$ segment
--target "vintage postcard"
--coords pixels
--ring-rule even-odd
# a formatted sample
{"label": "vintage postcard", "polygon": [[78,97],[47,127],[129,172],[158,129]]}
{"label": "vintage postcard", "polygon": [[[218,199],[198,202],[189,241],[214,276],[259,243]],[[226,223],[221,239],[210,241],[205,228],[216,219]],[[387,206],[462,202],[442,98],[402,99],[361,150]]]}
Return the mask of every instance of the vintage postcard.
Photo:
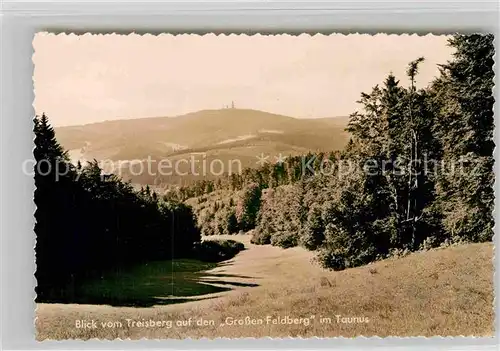
{"label": "vintage postcard", "polygon": [[39,33],[34,37],[34,160],[24,168],[35,178],[37,339],[141,339],[399,336],[490,336],[494,334],[493,283],[493,131],[494,37],[488,34],[412,35],[363,34],[299,35],[86,35]]}

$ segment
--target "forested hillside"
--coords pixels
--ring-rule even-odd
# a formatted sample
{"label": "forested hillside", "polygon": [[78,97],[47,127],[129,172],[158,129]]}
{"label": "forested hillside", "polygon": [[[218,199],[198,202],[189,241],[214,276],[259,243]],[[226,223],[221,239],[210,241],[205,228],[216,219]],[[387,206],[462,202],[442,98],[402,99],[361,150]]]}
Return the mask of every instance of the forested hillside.
{"label": "forested hillside", "polygon": [[300,245],[318,252],[318,260],[324,267],[339,269],[361,265],[391,255],[453,243],[491,241],[493,233],[493,113],[493,35],[454,35],[448,42],[456,51],[452,60],[440,66],[440,75],[425,89],[417,89],[418,70],[425,58],[419,58],[409,63],[406,73],[409,84],[402,84],[399,79],[391,74],[370,91],[360,95],[360,112],[351,114],[347,130],[352,138],[341,152],[311,154],[289,158],[283,163],[270,164],[214,181],[205,181],[168,193],[169,197],[185,200],[193,206],[199,227],[206,235],[251,231],[254,243],[289,247]]}
{"label": "forested hillside", "polygon": [[[94,159],[115,164],[111,171],[136,184],[164,186],[192,185],[193,181],[205,179],[215,180],[218,176],[202,170],[202,161],[209,164],[215,160],[225,165],[225,172],[229,173],[229,163],[233,160],[238,160],[238,167],[234,167],[233,173],[239,173],[243,169],[257,166],[255,155],[263,153],[273,158],[278,155],[299,155],[312,151],[338,150],[344,147],[348,140],[348,133],[344,130],[347,123],[347,117],[317,118],[300,119],[256,110],[236,108],[226,108],[215,110],[203,110],[175,117],[156,117],[126,120],[108,121],[80,126],[58,127],[56,131],[58,140],[68,153],[73,163],[79,160],[83,162]],[[145,165],[148,158],[156,165],[161,160],[168,160],[179,165],[179,172],[161,172],[153,165],[155,172],[141,172],[126,166],[126,162],[134,162],[136,168],[140,167],[139,163]],[[186,162],[192,158],[197,159],[196,164]],[[125,166],[117,166],[121,161]]]}

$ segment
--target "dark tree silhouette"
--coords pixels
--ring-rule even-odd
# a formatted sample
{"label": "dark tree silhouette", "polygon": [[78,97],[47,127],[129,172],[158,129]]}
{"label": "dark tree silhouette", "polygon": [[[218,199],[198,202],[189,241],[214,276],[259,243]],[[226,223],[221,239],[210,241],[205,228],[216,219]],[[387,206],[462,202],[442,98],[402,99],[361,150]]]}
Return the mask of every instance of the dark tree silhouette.
{"label": "dark tree silhouette", "polygon": [[146,261],[192,256],[193,245],[201,239],[192,210],[189,206],[173,201],[163,201],[148,187],[137,194],[131,186],[112,174],[104,174],[97,161],[75,167],[71,165],[65,152],[57,142],[53,128],[49,124],[46,114],[34,118],[35,145],[34,154],[36,162],[35,169],[35,189],[34,200],[37,207],[35,215],[37,282],[37,301],[61,301],[75,299],[79,292],[78,286],[87,279],[98,277],[106,270],[120,268]]}

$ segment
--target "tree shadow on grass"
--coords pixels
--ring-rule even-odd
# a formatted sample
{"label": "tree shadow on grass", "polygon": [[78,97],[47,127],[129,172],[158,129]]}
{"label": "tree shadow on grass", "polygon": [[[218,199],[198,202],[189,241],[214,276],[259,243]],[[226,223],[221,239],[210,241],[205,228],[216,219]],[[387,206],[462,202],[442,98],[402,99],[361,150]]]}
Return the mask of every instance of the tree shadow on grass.
{"label": "tree shadow on grass", "polygon": [[230,281],[226,281],[208,280],[203,280],[202,283],[210,284],[223,285],[228,285],[238,287],[256,287],[260,285],[253,283],[246,283]]}
{"label": "tree shadow on grass", "polygon": [[210,273],[210,274],[206,276],[215,277],[220,278],[218,277],[225,278],[233,278],[250,279],[257,279],[257,277],[254,277],[242,275],[229,274],[219,273]]}
{"label": "tree shadow on grass", "polygon": [[229,291],[237,287],[255,287],[259,284],[232,281],[228,281],[219,278],[234,278],[255,279],[251,277],[207,272],[212,269],[220,266],[220,264],[208,263],[195,260],[176,260],[168,261],[151,262],[128,269],[111,271],[103,275],[100,279],[96,279],[72,286],[57,294],[57,297],[37,302],[52,303],[102,304],[120,307],[150,307],[156,305],[164,305],[184,303],[214,298],[217,294]]}

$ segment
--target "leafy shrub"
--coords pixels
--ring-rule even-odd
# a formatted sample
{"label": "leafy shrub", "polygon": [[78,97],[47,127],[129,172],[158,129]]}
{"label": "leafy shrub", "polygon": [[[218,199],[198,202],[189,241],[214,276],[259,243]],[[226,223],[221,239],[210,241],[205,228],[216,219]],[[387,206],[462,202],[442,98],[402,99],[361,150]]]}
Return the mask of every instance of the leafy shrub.
{"label": "leafy shrub", "polygon": [[317,252],[316,260],[320,265],[321,267],[338,271],[338,270],[342,270],[346,268],[345,262],[345,258],[341,255],[338,254],[330,250],[322,249]]}
{"label": "leafy shrub", "polygon": [[255,225],[258,214],[260,208],[261,194],[262,193],[260,188],[257,183],[252,183],[248,185],[241,191],[236,208],[235,214],[239,227],[244,231],[246,231],[255,228]]}
{"label": "leafy shrub", "polygon": [[309,250],[316,250],[323,242],[325,238],[324,235],[324,223],[322,218],[322,214],[321,207],[317,204],[313,204],[313,207],[309,211],[305,225],[302,228],[300,232],[300,237],[299,241],[302,246]]}
{"label": "leafy shrub", "polygon": [[434,248],[439,247],[441,243],[437,237],[435,236],[429,236],[424,240],[420,246],[420,249],[423,250],[428,250]]}
{"label": "leafy shrub", "polygon": [[252,234],[251,243],[258,245],[264,245],[271,244],[271,235],[269,231],[265,231],[260,229],[255,229]]}
{"label": "leafy shrub", "polygon": [[226,224],[227,232],[228,234],[232,234],[238,232],[239,227],[238,226],[238,222],[236,217],[235,210],[230,210],[228,215],[227,218],[227,226]]}
{"label": "leafy shrub", "polygon": [[297,246],[299,242],[299,233],[301,229],[302,213],[304,209],[302,202],[302,190],[300,186],[296,185],[286,185],[271,189],[267,189],[262,193],[261,207],[258,218],[258,223],[256,227],[256,232],[252,240],[257,244],[270,244],[285,247]]}
{"label": "leafy shrub", "polygon": [[237,254],[245,248],[243,243],[232,240],[207,240],[200,242],[196,243],[193,248],[193,257],[200,260],[208,262],[219,262],[233,258]]}

